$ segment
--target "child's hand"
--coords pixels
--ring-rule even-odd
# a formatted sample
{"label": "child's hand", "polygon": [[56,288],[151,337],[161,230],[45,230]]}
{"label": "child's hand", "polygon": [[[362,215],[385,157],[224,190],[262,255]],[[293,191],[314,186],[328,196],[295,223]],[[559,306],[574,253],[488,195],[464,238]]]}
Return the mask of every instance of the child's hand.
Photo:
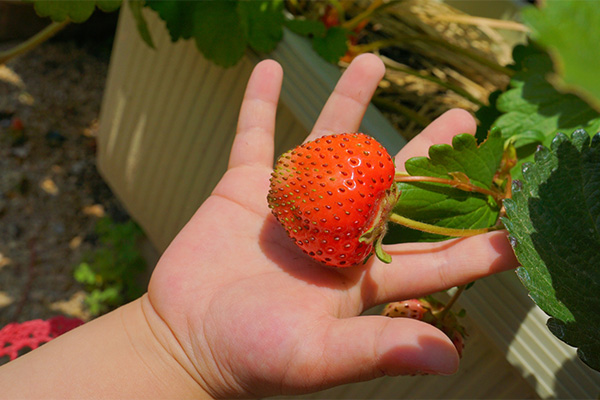
{"label": "child's hand", "polygon": [[[385,250],[393,256],[392,264],[382,264],[373,256],[366,265],[342,269],[332,269],[314,262],[297,248],[271,214],[266,201],[274,158],[273,143],[276,108],[282,77],[281,67],[272,61],[264,61],[256,67],[248,84],[227,172],[214,191],[168,248],[155,270],[143,306],[152,330],[163,346],[210,395],[222,397],[253,396],[310,392],[344,383],[365,380],[381,376],[424,372],[450,374],[458,368],[458,358],[454,345],[443,333],[430,325],[409,319],[392,319],[380,316],[358,316],[367,309],[382,303],[416,297],[470,282],[487,275],[515,267],[516,261],[503,231],[437,243],[421,243],[387,246]],[[344,74],[323,110],[309,138],[314,138],[325,134],[357,131],[368,103],[385,69],[377,56],[365,55],[357,58]],[[408,157],[426,155],[430,144],[449,143],[456,134],[475,131],[475,121],[466,111],[452,110],[436,120],[396,156],[396,165],[401,167]]]}

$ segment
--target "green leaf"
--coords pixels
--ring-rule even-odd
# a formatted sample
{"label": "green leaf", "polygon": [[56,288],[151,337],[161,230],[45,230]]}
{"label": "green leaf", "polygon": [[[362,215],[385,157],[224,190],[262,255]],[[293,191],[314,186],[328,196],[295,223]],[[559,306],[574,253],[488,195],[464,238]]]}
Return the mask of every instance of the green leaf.
{"label": "green leaf", "polygon": [[34,3],[35,10],[40,17],[49,17],[54,21],[61,22],[69,18],[72,22],[79,23],[86,21],[93,13],[96,6],[102,10],[108,12],[118,9],[122,0],[79,1],[65,0],[27,0]]}
{"label": "green leaf", "polygon": [[551,317],[547,325],[557,337],[572,346],[578,347],[578,356],[593,369],[600,370],[600,298],[600,162],[600,134],[596,134],[592,141],[585,131],[575,131],[570,140],[565,134],[558,134],[552,142],[551,149],[541,148],[535,153],[535,162],[524,166],[522,183],[513,183],[513,198],[505,201],[507,216],[503,221],[512,238],[511,242],[521,266],[517,272],[536,304]]}
{"label": "green leaf", "polygon": [[99,9],[105,12],[111,12],[115,11],[120,8],[122,1],[123,0],[96,0],[96,4]]}
{"label": "green leaf", "polygon": [[600,114],[577,96],[560,92],[544,77],[553,71],[552,62],[549,56],[532,46],[517,46],[514,52],[517,64],[522,69],[514,75],[510,83],[511,89],[499,96],[496,103],[497,109],[503,113],[495,122],[493,126],[501,129],[505,139],[528,132],[529,138],[536,136],[544,141],[536,143],[532,146],[518,147],[519,164],[513,171],[513,177],[520,178],[521,163],[531,161],[533,157],[533,152],[538,144],[549,146],[554,136],[560,131],[572,131],[578,129],[584,129],[592,133],[600,130]]}
{"label": "green leaf", "polygon": [[68,18],[74,22],[84,22],[91,16],[95,8],[95,2],[91,1],[77,1],[45,0],[34,2],[34,8],[38,15],[42,17],[49,17],[54,21],[61,22]]}
{"label": "green leaf", "polygon": [[223,67],[230,67],[236,64],[245,54],[247,43],[244,32],[236,11],[237,6],[237,2],[231,1],[197,1],[193,15],[194,25],[193,34],[197,47],[204,55],[208,59]]}
{"label": "green leaf", "polygon": [[348,40],[349,30],[339,26],[335,26],[327,29],[322,21],[294,18],[296,19],[285,20],[285,24],[291,31],[300,35],[312,38],[312,47],[322,58],[331,63],[337,63],[341,57],[345,55],[348,49]]}
{"label": "green leaf", "polygon": [[95,273],[87,262],[81,262],[74,270],[73,277],[74,275],[75,280],[83,284],[92,286],[97,284],[97,278]]}
{"label": "green leaf", "polygon": [[327,29],[325,36],[315,36],[312,40],[312,44],[314,49],[322,58],[331,63],[337,63],[341,57],[342,57],[346,54],[348,47],[347,43],[349,30],[341,27],[335,26]]}
{"label": "green leaf", "polygon": [[405,165],[406,171],[411,175],[429,176],[450,179],[449,172],[462,172],[476,185],[487,189],[491,188],[492,182],[500,162],[503,152],[503,143],[499,130],[493,130],[486,141],[478,146],[474,136],[469,134],[459,134],[452,139],[452,146],[445,144],[432,145],[429,149],[429,157],[415,157],[408,160]]}
{"label": "green leaf", "polygon": [[133,16],[136,22],[137,29],[145,43],[151,48],[156,49],[153,41],[146,21],[142,12],[142,9],[144,5],[144,0],[129,0],[128,2]]}
{"label": "green leaf", "polygon": [[215,1],[181,1],[164,0],[162,1],[147,1],[146,5],[157,12],[165,22],[173,42],[181,39],[194,39],[197,47],[206,58],[223,67],[229,67],[234,65],[244,56],[247,45],[247,40],[237,10],[238,2],[229,0]]}
{"label": "green leaf", "polygon": [[562,93],[558,91],[545,79],[545,75],[552,71],[552,65],[548,55],[538,53],[524,60],[524,71],[517,73],[511,80],[512,89],[498,97],[497,108],[505,114],[498,119],[494,125],[502,130],[505,137],[509,137],[522,132],[532,130],[537,130],[543,133],[547,140],[545,144],[549,145],[550,141],[559,130],[572,130],[591,126],[600,128],[600,114],[575,95]]}
{"label": "green leaf", "polygon": [[313,20],[294,18],[295,19],[285,20],[285,26],[293,32],[300,35],[305,36],[311,37],[316,36],[325,36],[326,32],[326,28],[323,22],[317,20]]}
{"label": "green leaf", "polygon": [[159,17],[165,22],[173,43],[180,39],[189,39],[192,37],[194,26],[194,22],[193,18],[196,2],[183,0],[179,1],[167,1],[147,0],[145,3],[146,6],[158,13]]}
{"label": "green leaf", "polygon": [[555,0],[546,0],[543,8],[530,7],[522,11],[523,20],[532,30],[532,37],[538,42],[547,47],[554,61],[558,74],[553,77],[559,87],[574,92],[595,106],[596,110],[600,112],[600,80],[597,76],[596,68],[600,63],[600,54],[598,50],[598,39],[600,35],[600,8],[596,1]]}
{"label": "green leaf", "polygon": [[283,9],[284,3],[280,0],[265,0],[261,1],[240,1],[238,4],[238,12],[243,30],[250,46],[256,51],[268,53],[275,49],[275,48],[283,36],[283,21],[284,23]]}
{"label": "green leaf", "polygon": [[[425,223],[449,228],[470,229],[486,228],[495,225],[498,220],[500,208],[496,201],[490,196],[476,192],[467,192],[448,185],[420,182],[422,183],[397,183],[401,194],[393,212],[402,216]],[[485,189],[494,189],[494,176],[500,165],[504,149],[500,131],[493,130],[486,141],[478,146],[475,137],[469,134],[461,134],[454,137],[451,145],[442,144],[431,146],[429,150],[429,157],[417,157],[409,159],[405,165],[406,171],[413,176],[427,176],[452,180],[451,174],[460,173],[467,177],[471,183]],[[384,243],[392,243],[441,240],[448,237],[416,231],[391,223]]]}

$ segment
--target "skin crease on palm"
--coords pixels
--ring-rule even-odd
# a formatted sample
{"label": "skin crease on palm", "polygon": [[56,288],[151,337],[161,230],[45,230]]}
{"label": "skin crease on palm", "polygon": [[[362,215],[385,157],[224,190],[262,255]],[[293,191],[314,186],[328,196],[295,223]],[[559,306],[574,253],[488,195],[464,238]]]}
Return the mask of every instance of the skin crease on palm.
{"label": "skin crease on palm", "polygon": [[[503,231],[437,243],[419,243],[385,246],[393,258],[392,264],[383,264],[373,257],[364,265],[341,269],[325,267],[311,260],[297,248],[271,214],[266,199],[274,158],[273,142],[276,109],[283,73],[277,62],[266,60],[257,65],[249,81],[240,113],[237,134],[232,148],[228,170],[214,191],[170,245],[156,267],[142,307],[155,336],[184,369],[213,397],[261,396],[283,393],[305,393],[344,383],[371,379],[379,376],[421,373],[452,374],[458,369],[459,358],[453,344],[441,331],[420,321],[358,315],[377,304],[416,297],[470,282],[487,275],[516,267],[517,263]],[[327,134],[357,131],[369,101],[384,73],[384,67],[378,57],[368,54],[357,57],[343,75],[325,106],[307,140]],[[395,159],[399,171],[409,157],[425,155],[432,144],[449,142],[458,133],[475,133],[475,121],[465,110],[451,110],[441,116],[402,149]]]}

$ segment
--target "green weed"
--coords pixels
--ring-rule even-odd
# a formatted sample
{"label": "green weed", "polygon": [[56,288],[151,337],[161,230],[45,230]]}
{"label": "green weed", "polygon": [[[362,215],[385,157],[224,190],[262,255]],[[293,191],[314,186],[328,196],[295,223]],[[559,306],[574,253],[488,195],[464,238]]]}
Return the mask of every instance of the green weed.
{"label": "green weed", "polygon": [[143,233],[139,226],[130,220],[123,223],[116,222],[107,216],[98,220],[95,229],[98,236],[99,244],[98,248],[84,255],[81,263],[74,268],[74,279],[83,284],[87,293],[85,302],[91,315],[96,316],[137,298],[143,294],[145,289],[139,282],[140,275],[144,272],[146,265],[137,244]]}

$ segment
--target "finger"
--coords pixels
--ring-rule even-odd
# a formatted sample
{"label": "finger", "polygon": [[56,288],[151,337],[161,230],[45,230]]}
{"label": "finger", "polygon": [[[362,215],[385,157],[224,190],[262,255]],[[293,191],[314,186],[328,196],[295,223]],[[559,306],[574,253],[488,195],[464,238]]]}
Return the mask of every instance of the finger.
{"label": "finger", "polygon": [[273,139],[274,135],[276,110],[282,82],[283,74],[281,66],[273,60],[265,60],[256,65],[249,79],[240,111],[236,135],[232,147],[229,163],[229,168],[244,165],[259,164],[271,167],[273,162],[274,146]]}
{"label": "finger", "polygon": [[443,114],[435,120],[418,135],[403,147],[395,159],[399,170],[404,170],[404,164],[410,157],[427,156],[429,147],[434,144],[451,144],[453,137],[461,133],[467,133],[474,134],[476,130],[476,123],[471,114],[464,110],[460,109],[452,109]]}
{"label": "finger", "polygon": [[[319,348],[324,350],[315,358],[306,358],[300,353],[295,359],[309,363],[311,369],[303,371],[305,380],[313,379],[326,386],[331,386],[373,379],[384,375],[393,376],[423,373],[450,375],[458,369],[459,357],[454,346],[444,333],[430,325],[416,320],[404,318],[391,318],[380,316],[361,316],[345,319],[334,319],[329,321],[324,329],[306,338],[307,349]],[[310,346],[313,339],[318,343],[314,346]]]}
{"label": "finger", "polygon": [[369,272],[370,277],[377,285],[371,285],[375,292],[372,296],[373,303],[366,306],[418,297],[468,283],[492,274],[516,268],[518,263],[508,240],[506,231],[497,231],[466,238],[456,239],[435,243],[413,243],[385,246],[385,250],[392,256],[392,264],[384,264],[374,260]]}
{"label": "finger", "polygon": [[307,140],[311,140],[327,134],[351,132],[357,132],[370,100],[385,72],[385,68],[380,58],[372,54],[364,54],[355,58],[341,77],[318,118],[312,131]]}

